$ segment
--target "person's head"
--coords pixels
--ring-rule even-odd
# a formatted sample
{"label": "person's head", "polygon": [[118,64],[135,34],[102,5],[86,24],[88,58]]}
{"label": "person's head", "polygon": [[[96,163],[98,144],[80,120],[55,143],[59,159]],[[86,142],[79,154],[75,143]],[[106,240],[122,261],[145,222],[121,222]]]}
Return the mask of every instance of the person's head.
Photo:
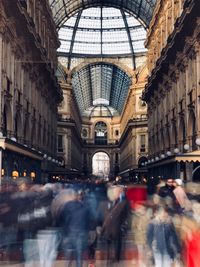
{"label": "person's head", "polygon": [[107,194],[108,198],[111,202],[116,201],[118,198],[119,200],[120,194],[124,191],[123,187],[115,185],[116,186],[109,186],[107,190]]}
{"label": "person's head", "polygon": [[64,201],[66,202],[70,201],[77,200],[77,192],[73,189],[69,188],[71,189],[66,189],[62,190],[61,194],[63,198]]}
{"label": "person's head", "polygon": [[173,183],[175,181],[171,178],[167,179],[166,185],[167,184],[169,186],[173,186]]}
{"label": "person's head", "polygon": [[180,179],[175,179],[173,183],[174,187],[181,186],[182,186],[182,180]]}

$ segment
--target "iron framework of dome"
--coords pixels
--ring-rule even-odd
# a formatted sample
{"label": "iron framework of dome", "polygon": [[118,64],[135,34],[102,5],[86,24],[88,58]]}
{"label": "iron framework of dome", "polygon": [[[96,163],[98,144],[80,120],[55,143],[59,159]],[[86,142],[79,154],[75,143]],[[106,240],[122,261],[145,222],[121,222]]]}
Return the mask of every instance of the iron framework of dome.
{"label": "iron framework of dome", "polygon": [[[105,63],[96,63],[94,64],[90,64],[77,71],[73,73],[72,78],[72,84],[75,95],[81,114],[85,116],[91,116],[91,112],[95,110],[94,107],[98,107],[107,106],[107,111],[108,117],[118,115],[122,112],[131,82],[131,78],[122,70],[116,66],[111,64]],[[99,109],[102,111],[102,108]]]}
{"label": "iron framework of dome", "polygon": [[92,106],[92,107],[87,110],[89,111],[85,111],[85,114],[89,114],[89,117],[112,117],[120,114],[113,108],[104,104],[98,104],[94,106]]}
{"label": "iron framework of dome", "polygon": [[78,12],[84,9],[92,7],[103,7],[101,6],[113,7],[118,8],[129,13],[134,16],[141,21],[142,21],[146,28],[149,25],[153,12],[155,6],[156,0],[49,0],[49,2],[57,28],[61,27],[65,21]]}
{"label": "iron framework of dome", "polygon": [[[144,42],[146,37],[146,31],[141,23],[135,18],[122,10],[114,8],[91,8],[80,11],[63,24],[59,31],[59,38],[61,45],[58,51],[59,55],[67,57],[96,56],[94,57],[103,56],[111,56],[128,55],[133,56],[138,53],[143,53],[147,51],[144,46]],[[135,69],[135,62],[133,65]]]}

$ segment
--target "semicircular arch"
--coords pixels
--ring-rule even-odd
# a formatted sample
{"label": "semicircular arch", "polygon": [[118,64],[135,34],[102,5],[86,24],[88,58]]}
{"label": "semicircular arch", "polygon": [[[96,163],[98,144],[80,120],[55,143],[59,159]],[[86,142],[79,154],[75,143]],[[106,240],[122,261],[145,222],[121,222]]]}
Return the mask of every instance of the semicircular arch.
{"label": "semicircular arch", "polygon": [[115,66],[127,74],[131,79],[135,72],[134,70],[121,62],[119,62],[114,59],[108,58],[101,61],[97,58],[98,59],[94,59],[88,62],[83,62],[71,69],[70,73],[68,75],[72,76],[73,74],[74,73],[80,70],[85,67],[90,66],[88,65],[99,64],[106,64]]}

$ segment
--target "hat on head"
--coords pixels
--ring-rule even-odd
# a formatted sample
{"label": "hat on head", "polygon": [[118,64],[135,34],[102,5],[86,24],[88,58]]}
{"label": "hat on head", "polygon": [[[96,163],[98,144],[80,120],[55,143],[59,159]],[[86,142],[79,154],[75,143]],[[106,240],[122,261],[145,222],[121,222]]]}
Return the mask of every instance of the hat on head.
{"label": "hat on head", "polygon": [[177,184],[177,185],[181,186],[183,182],[182,181],[181,179],[175,179],[175,181]]}

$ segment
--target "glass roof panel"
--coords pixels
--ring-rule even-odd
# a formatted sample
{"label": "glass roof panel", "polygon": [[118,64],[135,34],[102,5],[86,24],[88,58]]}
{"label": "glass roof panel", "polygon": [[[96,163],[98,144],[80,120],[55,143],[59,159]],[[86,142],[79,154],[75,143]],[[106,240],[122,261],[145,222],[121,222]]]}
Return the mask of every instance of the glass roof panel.
{"label": "glass roof panel", "polygon": [[103,17],[108,18],[110,18],[111,16],[112,13],[112,17],[117,17],[121,17],[121,14],[120,9],[112,8],[104,8],[103,10],[102,8]]}
{"label": "glass roof panel", "polygon": [[82,17],[79,23],[79,28],[83,28],[87,30],[88,29],[100,29],[101,27],[101,23],[100,19],[92,19],[92,18],[90,19]]}
{"label": "glass roof panel", "polygon": [[[124,105],[128,92],[131,81],[129,77],[126,73],[116,66],[108,63],[94,63],[86,66],[76,72],[72,76],[72,84],[73,88],[78,105],[82,115],[91,114],[87,111],[91,111],[95,107],[101,105],[105,106],[111,110],[113,109],[115,115],[120,113],[123,109]],[[104,109],[100,111],[103,112]]]}
{"label": "glass roof panel", "polygon": [[103,32],[103,40],[102,38],[103,43],[111,42],[113,43],[117,42],[116,43],[120,42],[125,43],[123,42],[128,42],[128,40],[127,31],[125,30],[121,31],[117,31]]}
{"label": "glass roof panel", "polygon": [[[92,55],[96,54],[97,56],[106,55],[120,55],[141,52],[146,52],[144,45],[144,41],[146,37],[146,31],[139,21],[127,13],[123,16],[122,12],[120,9],[104,7],[87,8],[79,15],[75,15],[65,22],[59,31],[59,37],[61,41],[61,45],[57,52],[66,52],[64,54],[75,57],[78,53],[78,56],[83,55]],[[70,41],[71,39],[73,49],[69,50],[71,46],[66,46],[66,42],[63,40]],[[137,48],[138,49],[134,50],[135,45],[132,47],[133,42],[138,41]],[[142,47],[138,48],[139,44]]]}
{"label": "glass roof panel", "polygon": [[133,47],[133,48],[136,54],[137,53],[144,52],[143,48],[142,50],[141,48],[144,42],[143,40],[141,41],[137,41],[132,43]]}
{"label": "glass roof panel", "polygon": [[92,44],[92,46],[91,46],[87,43],[80,43],[82,44],[75,42],[74,45],[73,49],[73,53],[80,55],[81,54],[92,54],[90,55],[100,54],[101,52],[100,47],[98,43],[96,44]]}
{"label": "glass roof panel", "polygon": [[92,8],[94,7],[87,9],[83,10],[83,15],[82,13],[83,17],[85,17],[100,18],[101,16],[101,9],[99,8],[94,8],[96,7]]}
{"label": "glass roof panel", "polygon": [[[67,26],[75,27],[74,26],[77,19],[77,16],[72,16],[74,17],[70,17],[67,21]],[[60,31],[62,29],[61,27]],[[64,23],[64,25],[65,25],[65,24]]]}
{"label": "glass roof panel", "polygon": [[61,30],[59,32],[59,39],[61,40],[62,39],[63,40],[67,40],[71,41],[73,32],[73,28],[61,28]]}
{"label": "glass roof panel", "polygon": [[[49,0],[50,5],[52,10],[55,22],[57,27],[60,28],[65,20],[73,15],[79,11],[84,9],[86,8],[90,8],[96,6],[102,6],[102,0]],[[104,0],[103,3],[104,6],[110,7],[112,6],[117,8],[122,9],[137,17],[148,27],[150,20],[152,16],[155,5],[156,0]],[[106,11],[105,10],[105,15],[107,15]]]}
{"label": "glass roof panel", "polygon": [[125,54],[125,50],[127,54],[130,54],[131,53],[130,46],[128,42],[124,43],[120,43],[116,44],[112,43],[106,43],[102,45],[103,50],[103,54],[107,55],[111,55],[116,54],[121,55]]}
{"label": "glass roof panel", "polygon": [[136,19],[132,16],[128,15],[126,17],[128,25],[130,26],[128,27],[132,27],[141,25],[141,23]]}
{"label": "glass roof panel", "polygon": [[87,33],[83,31],[79,30],[77,30],[76,35],[76,40],[74,41],[78,42],[91,43],[95,42],[93,43],[99,43],[101,39],[100,32],[96,32],[92,31],[90,32],[88,31]]}
{"label": "glass roof panel", "polygon": [[72,41],[66,41],[60,40],[61,44],[59,51],[61,52],[65,52],[70,50],[71,42]]}

